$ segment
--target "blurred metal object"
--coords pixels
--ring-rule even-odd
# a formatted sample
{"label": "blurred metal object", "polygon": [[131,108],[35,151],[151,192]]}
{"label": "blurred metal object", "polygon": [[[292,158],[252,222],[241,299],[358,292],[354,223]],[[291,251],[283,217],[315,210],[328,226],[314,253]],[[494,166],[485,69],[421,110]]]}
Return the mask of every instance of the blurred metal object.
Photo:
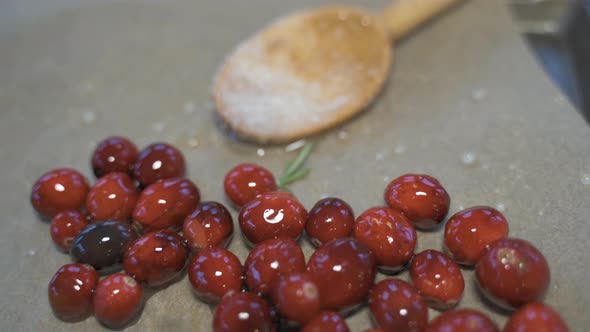
{"label": "blurred metal object", "polygon": [[514,15],[519,24],[522,33],[526,34],[547,35],[556,35],[560,33],[561,21],[572,2],[571,0],[512,0],[510,4],[513,10]]}
{"label": "blurred metal object", "polygon": [[522,32],[538,59],[554,82],[580,111],[584,116],[587,122],[590,123],[590,0],[510,0],[510,6]]}
{"label": "blurred metal object", "polygon": [[570,70],[575,82],[574,101],[579,107],[590,125],[590,0],[582,0],[573,5],[565,22],[563,30],[563,35],[565,42],[567,56],[569,60]]}

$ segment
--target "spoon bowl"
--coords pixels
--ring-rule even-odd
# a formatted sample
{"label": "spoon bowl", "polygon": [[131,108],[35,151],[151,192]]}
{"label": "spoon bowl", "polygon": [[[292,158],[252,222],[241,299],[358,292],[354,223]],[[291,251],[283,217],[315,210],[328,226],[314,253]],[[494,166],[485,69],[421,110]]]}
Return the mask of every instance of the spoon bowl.
{"label": "spoon bowl", "polygon": [[[261,143],[277,143],[286,142],[317,133],[340,124],[365,108],[379,92],[387,79],[392,60],[391,40],[397,38],[458,0],[400,0],[380,16],[356,8],[345,6],[332,6],[299,12],[279,19],[239,45],[218,71],[213,87],[213,98],[218,114],[238,136]],[[392,20],[401,24],[388,24]]]}

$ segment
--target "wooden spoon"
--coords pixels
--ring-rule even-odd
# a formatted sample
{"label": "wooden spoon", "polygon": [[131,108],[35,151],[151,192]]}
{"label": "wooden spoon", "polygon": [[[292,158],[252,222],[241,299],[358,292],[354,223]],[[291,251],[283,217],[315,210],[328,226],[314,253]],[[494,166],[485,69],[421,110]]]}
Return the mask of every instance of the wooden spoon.
{"label": "wooden spoon", "polygon": [[239,45],[220,68],[214,81],[213,98],[217,112],[233,131],[243,138],[262,143],[277,143],[286,142],[314,134],[341,123],[364,109],[379,92],[387,78],[392,58],[391,42],[401,38],[429,19],[461,0],[398,0],[379,16],[375,16],[362,10],[345,6],[333,6],[301,12],[279,19]]}

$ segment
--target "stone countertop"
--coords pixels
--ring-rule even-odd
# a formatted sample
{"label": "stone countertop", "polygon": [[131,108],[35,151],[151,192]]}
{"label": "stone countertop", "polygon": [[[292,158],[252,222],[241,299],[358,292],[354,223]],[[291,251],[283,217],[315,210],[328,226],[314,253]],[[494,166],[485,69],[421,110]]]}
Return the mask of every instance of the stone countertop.
{"label": "stone countertop", "polygon": [[[324,1],[219,0],[207,1],[12,0],[0,3],[0,162],[0,211],[4,212],[0,248],[3,253],[0,310],[2,330],[16,331],[59,330],[95,331],[104,329],[92,318],[72,325],[58,321],[52,314],[46,299],[47,283],[58,268],[70,258],[56,250],[50,240],[48,223],[41,221],[28,203],[32,184],[44,171],[61,166],[75,167],[93,180],[88,160],[97,141],[111,134],[125,135],[141,146],[157,141],[176,143],[186,155],[189,177],[199,185],[204,200],[225,201],[221,182],[227,169],[244,161],[260,163],[278,174],[294,154],[285,152],[284,146],[260,146],[231,141],[215,123],[209,97],[210,78],[231,48],[269,21],[298,8],[312,7]],[[547,257],[553,276],[545,301],[559,310],[575,332],[590,326],[590,293],[586,289],[590,262],[586,242],[590,235],[590,183],[590,128],[543,73],[520,38],[503,1],[474,0],[415,33],[397,47],[389,85],[368,111],[338,128],[312,139],[318,144],[308,163],[313,172],[304,180],[291,188],[308,209],[326,194],[346,199],[358,214],[369,207],[383,204],[382,193],[388,181],[407,172],[426,172],[438,178],[452,196],[451,213],[475,205],[490,205],[501,209],[509,221],[511,236],[524,238],[535,244]],[[196,301],[186,278],[150,296],[140,319],[127,330],[210,330],[213,309]],[[507,317],[482,303],[474,289],[472,270],[463,270],[467,283],[460,307],[481,308],[502,325]],[[419,233],[419,249],[441,249],[443,231]],[[353,332],[370,327],[366,308],[347,320]],[[248,253],[240,237],[236,236],[229,247],[244,261]],[[370,7],[379,9],[386,1],[362,1]],[[306,241],[301,241],[308,258],[312,248]],[[407,280],[407,272],[398,276]]]}

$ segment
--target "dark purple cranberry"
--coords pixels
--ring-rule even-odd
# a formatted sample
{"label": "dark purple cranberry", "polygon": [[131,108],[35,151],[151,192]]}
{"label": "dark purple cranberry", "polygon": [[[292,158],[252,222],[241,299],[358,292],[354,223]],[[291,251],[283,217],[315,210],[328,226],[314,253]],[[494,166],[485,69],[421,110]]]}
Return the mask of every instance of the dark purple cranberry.
{"label": "dark purple cranberry", "polygon": [[123,254],[127,249],[131,242],[137,238],[137,233],[130,225],[116,221],[105,221],[92,224],[83,229],[76,237],[73,242],[70,250],[70,254],[74,262],[82,263],[92,265],[100,274],[107,274],[120,269],[123,258]]}

